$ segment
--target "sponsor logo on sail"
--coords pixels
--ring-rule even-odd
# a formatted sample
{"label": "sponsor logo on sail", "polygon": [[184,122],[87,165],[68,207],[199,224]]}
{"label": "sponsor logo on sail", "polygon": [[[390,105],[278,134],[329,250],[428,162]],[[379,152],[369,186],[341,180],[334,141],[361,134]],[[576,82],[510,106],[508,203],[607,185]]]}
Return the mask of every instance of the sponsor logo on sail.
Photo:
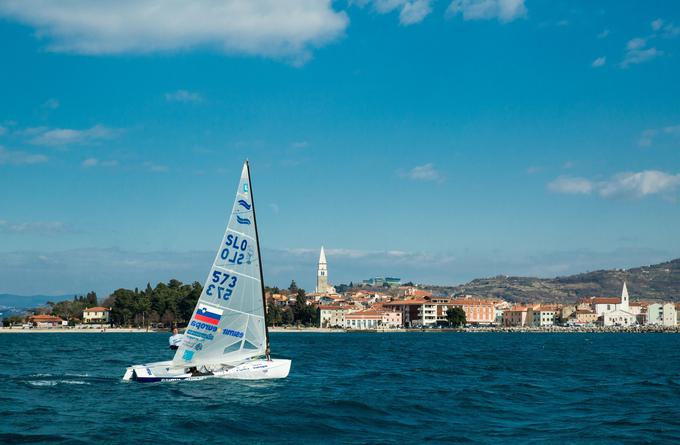
{"label": "sponsor logo on sail", "polygon": [[222,332],[223,336],[224,335],[232,336],[238,338],[243,338],[244,334],[243,332],[229,329],[223,329]]}
{"label": "sponsor logo on sail", "polygon": [[211,325],[218,325],[220,320],[223,313],[222,309],[217,308],[201,303],[200,303],[194,318],[202,322],[207,323]]}
{"label": "sponsor logo on sail", "polygon": [[249,184],[245,183],[243,185],[243,192],[246,193],[248,192],[248,185]]}
{"label": "sponsor logo on sail", "polygon": [[246,201],[242,199],[238,201],[239,204],[247,210],[249,210],[251,209],[251,205]]}
{"label": "sponsor logo on sail", "polygon": [[194,352],[194,351],[189,350],[185,350],[183,354],[182,359],[185,361],[189,361],[193,358]]}
{"label": "sponsor logo on sail", "polygon": [[213,334],[207,334],[193,330],[189,329],[187,332],[188,335],[191,336],[205,340],[209,341],[214,339],[214,338]]}

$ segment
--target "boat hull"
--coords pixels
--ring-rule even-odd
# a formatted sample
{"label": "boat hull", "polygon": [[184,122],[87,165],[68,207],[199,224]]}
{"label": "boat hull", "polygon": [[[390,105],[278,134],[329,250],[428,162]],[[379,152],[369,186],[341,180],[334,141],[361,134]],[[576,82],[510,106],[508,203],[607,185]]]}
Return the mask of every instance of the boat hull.
{"label": "boat hull", "polygon": [[154,363],[143,365],[137,365],[127,368],[123,377],[123,381],[136,381],[142,383],[202,380],[210,378],[217,378],[247,380],[278,379],[288,377],[292,360],[284,359],[273,359],[271,360],[251,360],[233,365],[228,365],[207,375],[193,375],[184,368],[174,368],[171,361]]}

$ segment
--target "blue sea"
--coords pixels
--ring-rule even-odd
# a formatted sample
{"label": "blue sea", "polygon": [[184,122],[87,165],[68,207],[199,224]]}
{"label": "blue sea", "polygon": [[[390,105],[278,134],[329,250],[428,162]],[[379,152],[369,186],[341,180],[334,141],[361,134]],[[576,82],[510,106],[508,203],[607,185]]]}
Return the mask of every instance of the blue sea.
{"label": "blue sea", "polygon": [[158,444],[249,443],[481,443],[581,444],[600,443],[680,443],[680,334],[558,334],[450,333],[351,334],[275,333],[271,335],[273,355],[294,359],[289,378],[276,381],[240,381],[213,379],[203,381],[143,384],[120,381],[126,365],[170,359],[166,334],[0,334],[0,443],[154,443]]}

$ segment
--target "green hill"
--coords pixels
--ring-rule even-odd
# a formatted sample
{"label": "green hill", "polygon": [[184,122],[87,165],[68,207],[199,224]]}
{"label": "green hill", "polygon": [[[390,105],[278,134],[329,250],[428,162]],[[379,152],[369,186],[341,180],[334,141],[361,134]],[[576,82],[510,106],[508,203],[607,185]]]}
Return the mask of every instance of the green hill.
{"label": "green hill", "polygon": [[452,287],[438,288],[445,292],[457,294],[461,293],[487,297],[499,297],[512,302],[573,302],[582,297],[591,296],[620,296],[622,285],[625,280],[632,300],[671,301],[680,301],[680,259],[675,259],[668,262],[629,269],[602,270],[562,277],[546,279],[530,277],[517,277],[499,276],[491,278],[477,279],[463,285]]}

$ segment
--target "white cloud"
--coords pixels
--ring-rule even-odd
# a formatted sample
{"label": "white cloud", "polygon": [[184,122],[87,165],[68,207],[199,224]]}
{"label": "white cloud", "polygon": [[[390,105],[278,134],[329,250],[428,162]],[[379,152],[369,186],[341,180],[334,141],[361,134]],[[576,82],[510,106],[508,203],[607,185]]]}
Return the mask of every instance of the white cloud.
{"label": "white cloud", "polygon": [[174,102],[195,103],[199,103],[203,101],[202,95],[196,92],[192,92],[185,90],[178,90],[173,92],[165,94],[165,97],[168,102]]}
{"label": "white cloud", "polygon": [[642,147],[647,147],[651,146],[654,140],[654,139],[658,133],[658,130],[654,129],[647,129],[642,132],[642,133],[639,139],[638,140],[638,145]]}
{"label": "white cloud", "polygon": [[154,172],[165,172],[169,171],[169,167],[166,165],[161,164],[157,164],[147,161],[148,162],[144,162],[143,166],[146,167],[149,171]]}
{"label": "white cloud", "polygon": [[106,167],[115,167],[119,164],[117,160],[108,160],[102,161],[96,158],[88,158],[83,160],[81,164],[84,168],[89,168],[97,166]]}
{"label": "white cloud", "polygon": [[621,68],[627,68],[631,65],[644,63],[664,54],[664,52],[655,48],[656,47],[647,48],[647,38],[635,38],[628,41],[626,46],[626,50],[623,61],[619,64]]}
{"label": "white cloud", "polygon": [[85,159],[81,164],[83,167],[87,168],[96,166],[98,164],[98,160],[95,158],[87,158],[89,159]]}
{"label": "white cloud", "polygon": [[406,26],[422,22],[426,16],[430,14],[432,10],[431,5],[433,0],[357,0],[353,2],[361,7],[372,5],[373,9],[380,14],[386,14],[395,11],[399,11],[399,18],[400,24]]}
{"label": "white cloud", "polygon": [[52,110],[59,108],[60,104],[58,100],[54,98],[50,98],[45,102],[41,105],[42,108]]}
{"label": "white cloud", "polygon": [[405,25],[409,25],[419,23],[428,15],[431,13],[432,9],[430,4],[430,0],[416,0],[414,1],[410,1],[405,3],[400,12],[399,19],[400,17],[400,24]]}
{"label": "white cloud", "polygon": [[642,147],[650,147],[661,137],[663,141],[663,136],[670,137],[676,137],[680,136],[680,124],[672,125],[661,128],[655,129],[657,128],[648,129],[644,130],[641,134],[638,140],[638,145]]}
{"label": "white cloud", "polygon": [[7,130],[4,126],[0,126],[0,136],[4,135],[7,131]]}
{"label": "white cloud", "polygon": [[30,164],[34,164],[43,163],[48,161],[48,157],[44,155],[38,154],[32,154],[21,151],[13,150],[9,150],[2,146],[0,146],[0,165],[7,164],[15,165]]}
{"label": "white cloud", "polygon": [[653,170],[648,170],[639,172],[625,172],[616,175],[608,181],[599,184],[598,189],[598,193],[603,197],[625,197],[640,198],[652,195],[668,195],[674,192],[680,185],[680,174],[669,174],[664,172]]}
{"label": "white cloud", "polygon": [[621,63],[621,67],[626,68],[631,65],[644,63],[664,54],[665,53],[653,47],[648,49],[640,50],[631,50],[626,53],[624,59]]}
{"label": "white cloud", "polygon": [[543,169],[543,167],[539,166],[531,166],[526,169],[526,173],[529,174],[533,174],[541,172]]}
{"label": "white cloud", "polygon": [[606,29],[604,30],[598,34],[597,33],[597,38],[602,39],[603,39],[609,36],[610,34],[610,30]]}
{"label": "white cloud", "polygon": [[268,203],[269,208],[271,209],[274,214],[279,214],[280,210],[280,209],[279,205],[274,203],[270,203],[269,205]]}
{"label": "white cloud", "polygon": [[524,4],[524,0],[453,0],[447,10],[447,14],[453,15],[462,14],[464,20],[470,20],[497,19],[502,22],[509,22],[526,16],[527,10]]}
{"label": "white cloud", "polygon": [[117,132],[116,131],[101,125],[96,125],[90,128],[81,130],[60,128],[52,129],[44,127],[31,128],[23,131],[24,135],[30,136],[29,142],[35,145],[62,146],[76,144],[85,144],[115,137]]}
{"label": "white cloud", "polygon": [[663,24],[664,23],[662,19],[659,18],[651,22],[651,26],[654,31],[658,31],[662,28]]}
{"label": "white cloud", "polygon": [[48,234],[72,232],[72,228],[64,223],[59,221],[42,221],[19,223],[12,223],[5,220],[0,220],[0,232],[20,234],[41,234],[43,235]]}
{"label": "white cloud", "polygon": [[567,176],[561,176],[556,179],[549,183],[548,182],[547,188],[552,192],[566,194],[589,194],[593,191],[593,186],[592,182],[584,178]]}
{"label": "white cloud", "polygon": [[594,60],[591,65],[594,68],[601,67],[605,65],[606,63],[606,57],[604,56],[600,57],[599,57]]}
{"label": "white cloud", "polygon": [[308,141],[296,141],[292,143],[291,146],[294,149],[301,149],[306,148],[310,145]]}
{"label": "white cloud", "polygon": [[619,173],[604,181],[592,181],[585,178],[562,176],[549,183],[547,187],[551,192],[567,194],[590,194],[594,192],[604,198],[642,198],[653,195],[658,195],[668,198],[672,198],[677,189],[680,188],[680,174],[671,174],[655,170],[647,170],[638,172],[625,172]]}
{"label": "white cloud", "polygon": [[48,38],[48,49],[52,51],[85,54],[144,53],[183,50],[200,47],[215,48],[224,52],[290,58],[300,61],[309,57],[310,48],[321,46],[342,36],[349,22],[346,14],[333,9],[331,0],[192,0],[129,0],[107,1],[73,0],[0,0],[0,15],[35,27],[39,36]]}
{"label": "white cloud", "polygon": [[437,171],[432,163],[428,163],[423,165],[414,167],[407,172],[402,171],[398,171],[399,176],[407,178],[412,180],[423,181],[431,181],[440,183],[444,181],[443,175],[438,171]]}
{"label": "white cloud", "polygon": [[626,49],[629,50],[635,50],[643,48],[646,45],[647,41],[645,38],[633,38],[627,42]]}

